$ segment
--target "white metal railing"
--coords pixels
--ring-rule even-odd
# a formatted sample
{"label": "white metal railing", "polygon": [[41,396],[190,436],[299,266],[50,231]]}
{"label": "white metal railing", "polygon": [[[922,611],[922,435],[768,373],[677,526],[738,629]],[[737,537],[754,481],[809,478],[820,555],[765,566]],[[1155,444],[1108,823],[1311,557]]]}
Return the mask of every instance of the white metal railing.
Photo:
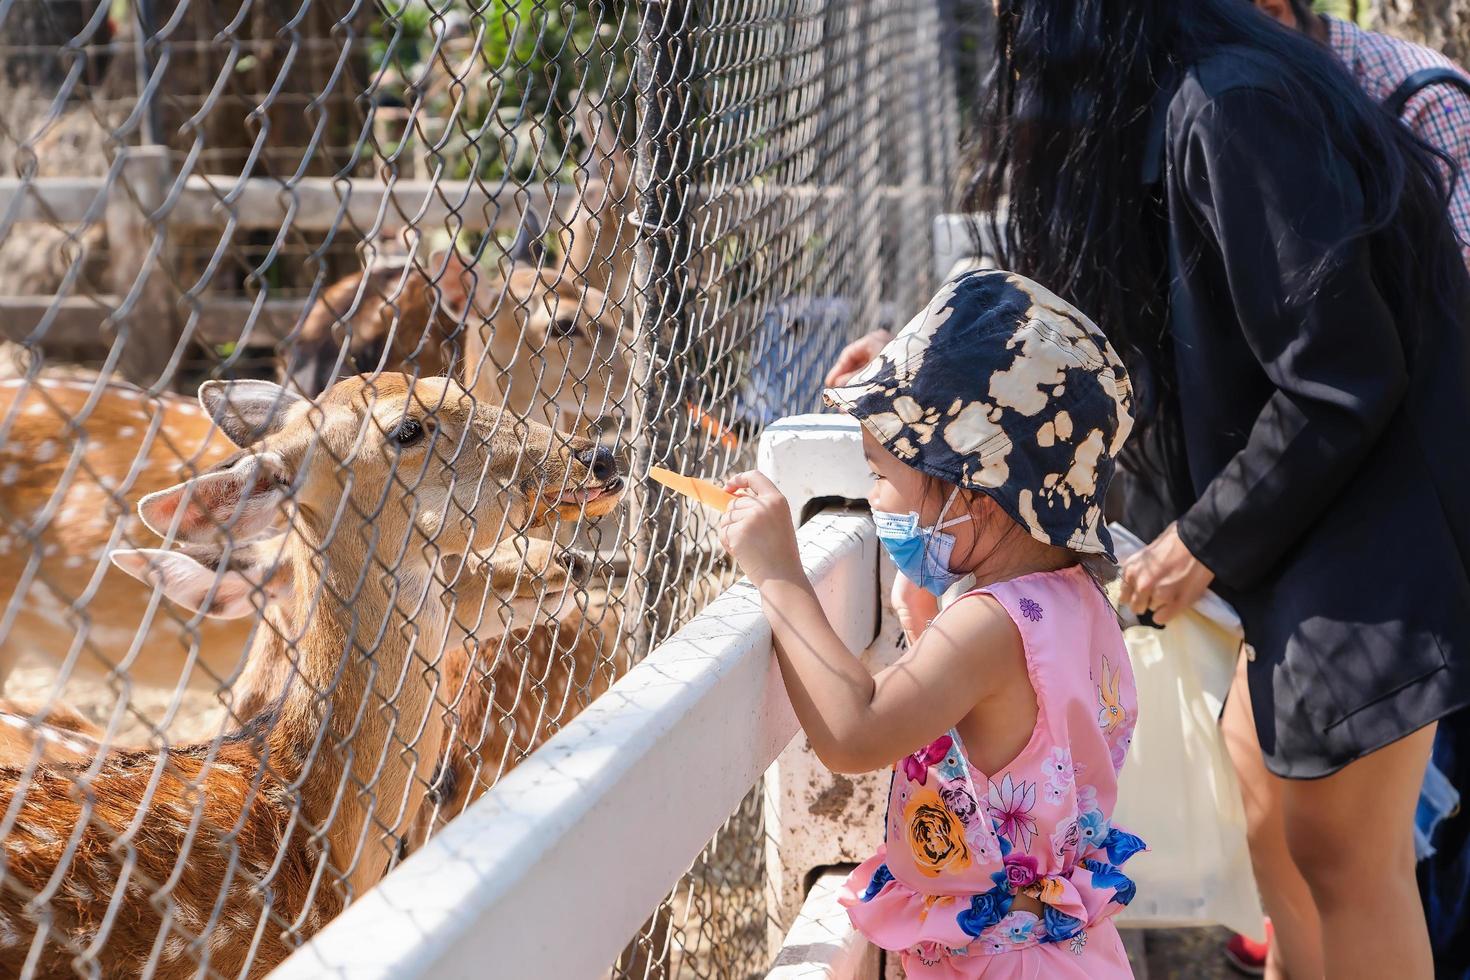
{"label": "white metal railing", "polygon": [[880,963],[878,951],[853,926],[845,909],[839,904],[838,895],[847,875],[845,871],[832,871],[823,874],[813,883],[800,910],[785,937],[766,980],[877,980]]}
{"label": "white metal railing", "polygon": [[[278,978],[549,977],[599,977],[798,729],[771,651],[770,631],[753,588],[743,581],[712,603],[700,616],[659,647],[577,718],[272,974]],[[799,530],[803,563],[827,612],[850,648],[861,650],[872,640],[879,614],[877,542],[867,514],[829,509]]]}

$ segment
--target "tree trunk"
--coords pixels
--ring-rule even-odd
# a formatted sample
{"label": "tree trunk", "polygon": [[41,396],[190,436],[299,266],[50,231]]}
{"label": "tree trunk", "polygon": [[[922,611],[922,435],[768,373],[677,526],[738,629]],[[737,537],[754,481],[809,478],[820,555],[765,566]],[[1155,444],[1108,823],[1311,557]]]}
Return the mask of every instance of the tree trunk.
{"label": "tree trunk", "polygon": [[1470,61],[1470,0],[1375,0],[1372,4],[1372,27],[1435,48],[1461,64]]}

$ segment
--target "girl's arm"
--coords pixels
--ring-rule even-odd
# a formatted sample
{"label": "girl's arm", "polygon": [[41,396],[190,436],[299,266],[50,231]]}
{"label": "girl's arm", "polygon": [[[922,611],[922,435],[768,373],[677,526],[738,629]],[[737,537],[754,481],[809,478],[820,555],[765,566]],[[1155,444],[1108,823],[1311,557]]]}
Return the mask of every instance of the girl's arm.
{"label": "girl's arm", "polygon": [[988,597],[957,603],[929,627],[901,660],[875,676],[849,651],[833,629],[801,567],[788,505],[774,485],[758,472],[732,478],[726,488],[745,491],[728,510],[718,529],[722,542],[757,587],[771,627],[783,680],[801,725],[822,762],[837,772],[867,772],[890,764],[939,737],[987,698],[1011,696],[1021,687],[1031,696],[1020,635],[1002,607]]}

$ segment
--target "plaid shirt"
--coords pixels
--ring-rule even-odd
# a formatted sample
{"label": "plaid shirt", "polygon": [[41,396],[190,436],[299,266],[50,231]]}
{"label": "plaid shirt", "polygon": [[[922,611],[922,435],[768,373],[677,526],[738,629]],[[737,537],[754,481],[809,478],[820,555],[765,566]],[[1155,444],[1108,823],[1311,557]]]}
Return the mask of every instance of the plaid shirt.
{"label": "plaid shirt", "polygon": [[[1449,212],[1466,261],[1470,266],[1470,95],[1451,85],[1441,83],[1426,87],[1409,99],[1400,118],[1423,140],[1447,153],[1462,169],[1452,193]],[[1390,36],[1364,30],[1337,18],[1325,17],[1329,46],[1371,98],[1382,102],[1408,77],[1419,70],[1432,67],[1449,67],[1464,73],[1462,68],[1432,49]]]}

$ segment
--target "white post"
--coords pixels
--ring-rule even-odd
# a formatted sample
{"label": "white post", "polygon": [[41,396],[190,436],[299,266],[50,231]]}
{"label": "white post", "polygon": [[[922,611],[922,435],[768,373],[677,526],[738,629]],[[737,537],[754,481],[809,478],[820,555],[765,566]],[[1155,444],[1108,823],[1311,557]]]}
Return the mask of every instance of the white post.
{"label": "white post", "polygon": [[838,904],[837,895],[845,875],[829,872],[817,879],[785,939],[765,980],[878,980],[880,953],[851,924],[845,909]]}
{"label": "white post", "polygon": [[[831,773],[819,760],[804,737],[798,736],[767,771],[764,787],[767,864],[768,940],[774,956],[807,898],[806,883],[815,869],[861,862],[873,853],[883,838],[882,822],[889,782],[886,772],[851,776]],[[861,431],[858,421],[842,414],[812,414],[782,419],[765,429],[758,451],[758,466],[787,497],[797,518],[822,502],[863,501],[873,482],[862,452]],[[866,587],[874,592],[874,606],[881,611],[875,640],[864,649],[855,651],[873,671],[894,662],[901,653],[901,631],[886,601],[894,572],[890,561],[879,559],[877,573]]]}

